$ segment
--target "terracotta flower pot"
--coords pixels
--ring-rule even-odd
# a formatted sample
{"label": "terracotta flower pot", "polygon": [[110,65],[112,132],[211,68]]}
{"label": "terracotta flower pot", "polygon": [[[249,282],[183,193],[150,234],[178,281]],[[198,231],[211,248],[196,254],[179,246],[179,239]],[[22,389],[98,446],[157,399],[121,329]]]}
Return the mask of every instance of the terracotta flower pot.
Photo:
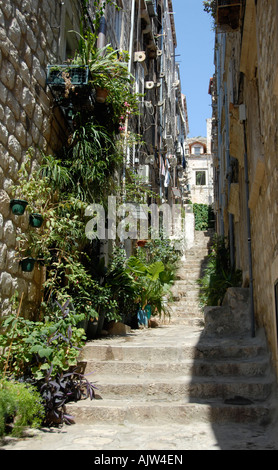
{"label": "terracotta flower pot", "polygon": [[97,102],[102,104],[105,103],[105,102],[107,98],[109,93],[107,89],[102,88],[98,87],[97,89],[96,87],[96,100]]}
{"label": "terracotta flower pot", "polygon": [[137,246],[140,247],[144,247],[146,245],[147,241],[148,240],[138,240],[137,242]]}

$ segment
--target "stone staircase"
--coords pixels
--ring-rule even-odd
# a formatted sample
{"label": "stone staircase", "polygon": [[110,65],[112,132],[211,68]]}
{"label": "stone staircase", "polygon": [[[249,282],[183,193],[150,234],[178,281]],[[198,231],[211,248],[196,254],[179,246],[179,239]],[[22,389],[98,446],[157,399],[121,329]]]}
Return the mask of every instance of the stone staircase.
{"label": "stone staircase", "polygon": [[[97,400],[85,400],[67,405],[67,411],[75,417],[75,422],[81,424],[101,424],[110,426],[131,423],[147,426],[190,425],[194,427],[201,423],[217,424],[250,423],[262,426],[268,424],[275,411],[275,405],[273,401],[274,377],[271,371],[269,354],[263,332],[259,331],[255,339],[245,331],[237,331],[235,327],[230,334],[225,325],[221,326],[216,310],[208,309],[203,315],[198,306],[198,291],[195,280],[200,276],[200,270],[207,255],[210,240],[208,234],[200,233],[196,235],[196,245],[186,254],[186,260],[180,268],[177,282],[173,291],[172,319],[156,328],[141,330],[133,330],[125,336],[107,337],[88,342],[83,351],[81,360],[86,364],[86,374],[92,374],[88,377],[96,386]],[[231,316],[235,307],[235,299],[232,294],[223,308],[224,314],[224,323],[231,320]]]}
{"label": "stone staircase", "polygon": [[181,263],[180,267],[177,274],[177,280],[172,291],[174,303],[171,306],[172,315],[171,316],[171,322],[174,324],[196,324],[203,325],[204,316],[199,306],[199,288],[197,281],[201,276],[205,266],[211,244],[211,232],[201,232],[197,231],[195,234],[195,242],[194,247],[187,251],[185,259]]}

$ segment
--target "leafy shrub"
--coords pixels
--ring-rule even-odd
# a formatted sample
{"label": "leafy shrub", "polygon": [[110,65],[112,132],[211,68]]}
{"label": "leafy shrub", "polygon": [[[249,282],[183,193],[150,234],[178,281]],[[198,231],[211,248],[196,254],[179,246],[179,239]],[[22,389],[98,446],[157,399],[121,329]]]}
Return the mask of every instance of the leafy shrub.
{"label": "leafy shrub", "polygon": [[0,359],[0,370],[5,368],[6,372],[17,379],[24,377],[31,377],[36,380],[41,380],[52,365],[52,375],[68,370],[71,366],[76,366],[78,356],[81,348],[85,344],[84,330],[71,325],[76,324],[82,317],[78,315],[76,316],[67,309],[65,304],[62,308],[62,314],[59,319],[50,321],[47,319],[41,322],[36,322],[20,317],[16,318],[14,314],[9,315],[3,320],[2,325],[3,334],[0,335],[0,347],[4,349]]}
{"label": "leafy shrub", "polygon": [[161,315],[169,314],[167,307],[164,301],[166,296],[170,293],[170,288],[173,284],[174,278],[172,271],[167,271],[162,261],[156,261],[152,263],[147,263],[134,256],[129,258],[128,263],[128,268],[136,280],[138,287],[139,296],[138,297],[139,306],[144,309],[147,304],[151,306],[153,315],[157,314]]}
{"label": "leafy shrub", "polygon": [[2,333],[0,337],[0,346],[3,350],[0,360],[0,370],[4,371],[3,375],[14,378],[19,381],[23,381],[33,386],[39,393],[45,412],[44,423],[48,425],[67,423],[71,422],[65,411],[65,405],[68,401],[77,400],[84,396],[92,399],[94,395],[94,386],[77,370],[78,358],[81,348],[85,343],[84,329],[75,326],[82,316],[75,314],[69,309],[69,301],[63,306],[57,304],[60,310],[60,315],[54,310],[52,321],[48,319],[41,322],[36,322],[11,314],[2,321]]}
{"label": "leafy shrub", "polygon": [[81,400],[83,398],[88,398],[92,399],[95,397],[94,386],[88,381],[84,375],[79,372],[77,368],[72,370],[67,373],[58,373],[55,377],[51,377],[52,367],[47,373],[44,380],[37,382],[36,386],[41,396],[45,411],[44,425],[50,426],[64,424],[72,424],[75,418],[67,414],[66,409],[66,405],[68,402]]}
{"label": "leafy shrub", "polygon": [[10,427],[13,435],[20,436],[26,427],[39,427],[44,419],[44,408],[41,396],[34,387],[23,383],[2,379],[0,382],[0,436],[6,435]]}
{"label": "leafy shrub", "polygon": [[221,237],[215,235],[213,247],[208,259],[208,262],[204,270],[204,274],[198,281],[200,288],[200,303],[202,307],[207,306],[214,306],[221,305],[223,301],[226,292],[229,287],[240,287],[242,282],[242,274],[240,270],[237,270],[231,266],[229,249],[226,247],[225,238]]}
{"label": "leafy shrub", "polygon": [[144,250],[147,260],[153,262],[160,261],[166,266],[170,268],[175,270],[177,268],[177,264],[180,259],[181,254],[173,245],[169,239],[158,238],[148,242]]}
{"label": "leafy shrub", "polygon": [[203,231],[213,227],[213,222],[214,216],[213,211],[211,206],[204,204],[200,204],[194,203],[193,206],[193,210],[195,217],[195,230],[199,231]]}
{"label": "leafy shrub", "polygon": [[114,317],[118,316],[123,322],[130,323],[132,322],[132,318],[136,312],[136,301],[139,295],[139,288],[134,278],[131,274],[128,268],[128,263],[125,250],[120,248],[115,248],[105,276],[105,283],[109,286],[112,297],[115,301],[116,306],[115,309]]}

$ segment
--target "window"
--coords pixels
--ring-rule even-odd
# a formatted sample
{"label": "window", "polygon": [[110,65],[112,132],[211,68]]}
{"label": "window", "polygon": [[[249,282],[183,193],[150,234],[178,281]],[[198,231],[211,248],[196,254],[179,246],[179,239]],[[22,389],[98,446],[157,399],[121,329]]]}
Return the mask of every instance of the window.
{"label": "window", "polygon": [[201,186],[205,186],[206,184],[206,171],[202,171],[198,170],[197,172],[196,170],[196,185]]}
{"label": "window", "polygon": [[194,149],[194,154],[197,155],[201,155],[201,146],[195,146]]}
{"label": "window", "polygon": [[116,15],[115,22],[115,33],[119,46],[121,42],[122,20],[122,11],[118,11]]}

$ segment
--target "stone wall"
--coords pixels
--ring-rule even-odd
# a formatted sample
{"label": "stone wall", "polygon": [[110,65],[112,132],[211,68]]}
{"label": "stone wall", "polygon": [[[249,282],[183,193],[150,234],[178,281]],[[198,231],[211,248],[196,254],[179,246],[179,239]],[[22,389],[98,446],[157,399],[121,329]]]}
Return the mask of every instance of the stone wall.
{"label": "stone wall", "polygon": [[[187,156],[187,169],[188,183],[190,186],[190,193],[189,197],[192,203],[204,204],[211,205],[213,204],[213,197],[214,193],[213,188],[213,174],[212,155],[205,154],[205,155],[196,156],[192,155]],[[206,185],[196,185],[196,171],[205,171]]]}
{"label": "stone wall", "polygon": [[[219,37],[219,46],[216,51],[219,77],[218,111],[219,127],[221,133],[218,137],[222,147],[219,150],[219,161],[223,172],[218,192],[222,197],[218,203],[225,215],[224,197],[228,202],[228,209],[224,224],[225,235],[234,235],[234,240],[236,266],[243,271],[244,287],[248,286],[250,282],[248,248],[248,222],[247,203],[250,210],[251,236],[255,314],[258,325],[265,328],[274,361],[278,369],[277,324],[274,286],[278,279],[278,170],[277,161],[278,127],[278,52],[274,46],[278,39],[277,25],[278,19],[278,3],[274,0],[268,0],[256,3],[251,0],[246,0],[246,4],[242,31]],[[237,159],[238,166],[232,169],[232,181],[236,190],[229,195],[227,179],[228,170],[225,160],[225,141],[224,137],[228,132],[230,147],[230,157]],[[249,198],[247,202],[246,195],[244,128],[246,132]],[[220,93],[226,87],[227,102]],[[234,216],[232,223],[228,212]]]}
{"label": "stone wall", "polygon": [[[251,193],[253,186],[256,197],[251,211],[255,290],[256,311],[260,322],[266,327],[267,334],[276,363],[278,365],[277,343],[274,284],[278,281],[278,267],[277,263],[278,255],[278,177],[277,154],[278,132],[277,124],[278,120],[278,104],[276,90],[278,62],[277,52],[274,46],[278,39],[277,29],[278,13],[277,2],[273,0],[267,0],[264,4],[257,2],[257,28],[258,62],[259,115],[260,119],[257,140],[250,149],[251,153],[250,170],[251,176]],[[250,122],[250,127],[255,125],[254,118]],[[260,150],[259,156],[255,153],[258,146]]]}
{"label": "stone wall", "polygon": [[20,217],[12,215],[9,204],[11,195],[10,186],[17,183],[18,171],[25,157],[27,149],[32,147],[34,151],[33,166],[39,160],[40,150],[47,153],[53,153],[61,141],[61,124],[53,113],[51,96],[46,88],[46,68],[49,63],[57,63],[60,40],[60,26],[62,2],[55,0],[0,0],[0,7],[0,290],[0,315],[5,314],[10,308],[10,299],[16,289],[20,296],[24,292],[24,313],[38,301],[40,296],[40,289],[43,273],[37,267],[33,273],[27,274],[23,273],[16,257],[16,236],[19,231],[25,231],[28,226],[27,216]]}

